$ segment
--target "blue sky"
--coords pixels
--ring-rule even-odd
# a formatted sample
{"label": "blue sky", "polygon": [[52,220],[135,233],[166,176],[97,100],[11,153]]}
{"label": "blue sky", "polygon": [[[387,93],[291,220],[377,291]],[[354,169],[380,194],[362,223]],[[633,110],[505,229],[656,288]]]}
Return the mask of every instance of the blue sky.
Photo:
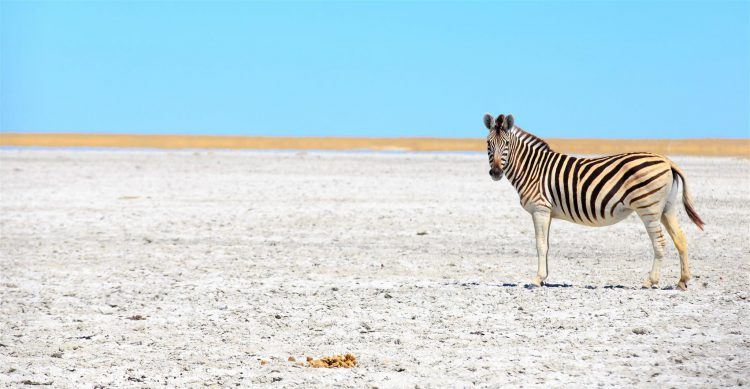
{"label": "blue sky", "polygon": [[514,113],[518,125],[541,136],[561,137],[652,138],[750,137],[750,3],[645,2],[571,3],[443,3],[407,2],[348,3],[146,2],[1,2],[0,130],[8,132],[76,132],[230,134],[299,136],[387,136],[484,137],[483,113]]}

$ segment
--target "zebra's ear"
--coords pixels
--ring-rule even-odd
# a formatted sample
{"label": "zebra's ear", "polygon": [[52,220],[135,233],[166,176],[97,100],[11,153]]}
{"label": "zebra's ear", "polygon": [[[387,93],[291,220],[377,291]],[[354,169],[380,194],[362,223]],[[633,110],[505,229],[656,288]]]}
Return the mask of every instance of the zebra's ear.
{"label": "zebra's ear", "polygon": [[493,116],[491,114],[487,113],[486,113],[483,118],[484,125],[488,128],[486,129],[491,129],[492,124],[494,120]]}
{"label": "zebra's ear", "polygon": [[505,115],[501,114],[495,119],[495,126],[494,124],[495,131],[499,133],[502,128],[502,125],[505,120]]}
{"label": "zebra's ear", "polygon": [[509,115],[505,117],[505,120],[502,126],[503,130],[508,130],[513,128],[514,124],[514,118],[512,114],[509,114]]}

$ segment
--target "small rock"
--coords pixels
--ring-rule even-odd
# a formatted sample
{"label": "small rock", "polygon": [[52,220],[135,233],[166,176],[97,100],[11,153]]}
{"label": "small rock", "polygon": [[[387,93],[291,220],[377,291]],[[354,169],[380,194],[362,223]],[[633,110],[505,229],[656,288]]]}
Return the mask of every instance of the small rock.
{"label": "small rock", "polygon": [[63,352],[64,351],[72,350],[76,350],[80,348],[81,347],[77,344],[72,342],[65,342],[59,347],[59,351]]}
{"label": "small rock", "polygon": [[50,355],[51,357],[56,358],[62,358],[63,354],[64,353],[57,351],[59,352],[55,352]]}

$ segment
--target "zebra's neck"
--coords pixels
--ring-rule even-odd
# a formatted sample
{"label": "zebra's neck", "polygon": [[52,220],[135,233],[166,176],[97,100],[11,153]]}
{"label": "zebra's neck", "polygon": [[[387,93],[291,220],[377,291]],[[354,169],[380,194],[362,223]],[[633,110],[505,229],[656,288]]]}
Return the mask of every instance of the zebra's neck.
{"label": "zebra's neck", "polygon": [[544,140],[515,126],[511,131],[509,148],[508,161],[505,171],[506,176],[519,193],[523,192],[527,188],[533,183],[538,182],[540,170],[538,166],[542,160],[541,155],[555,153]]}
{"label": "zebra's neck", "polygon": [[547,143],[547,142],[540,138],[526,131],[519,127],[515,126],[511,131],[511,137],[516,139],[532,148],[537,148],[543,150],[552,152],[553,151]]}

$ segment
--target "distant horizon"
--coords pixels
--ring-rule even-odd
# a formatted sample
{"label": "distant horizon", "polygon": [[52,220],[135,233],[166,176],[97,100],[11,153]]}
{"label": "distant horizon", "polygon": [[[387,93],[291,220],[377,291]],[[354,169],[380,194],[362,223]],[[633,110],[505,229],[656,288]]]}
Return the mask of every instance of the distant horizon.
{"label": "distant horizon", "polygon": [[[300,139],[311,138],[320,138],[343,139],[351,138],[356,139],[443,139],[447,140],[456,139],[485,139],[486,134],[475,136],[445,136],[429,135],[419,136],[401,135],[387,136],[365,135],[269,135],[246,133],[237,134],[216,132],[210,133],[153,132],[101,132],[93,131],[89,132],[73,131],[8,131],[0,130],[0,135],[20,134],[61,135],[100,135],[104,136],[108,135],[119,136],[171,136],[178,137],[182,136],[191,137],[231,137],[254,138],[296,138]],[[659,138],[591,137],[571,137],[554,136],[542,137],[543,139],[588,140],[650,140],[654,141],[683,140],[709,140],[713,139],[722,140],[750,140],[750,134],[747,135],[734,137],[717,136],[673,138]]]}
{"label": "distant horizon", "polygon": [[532,2],[455,3],[435,2],[76,2],[0,1],[0,131],[7,133],[85,133],[313,137],[408,137],[461,138],[484,137],[483,114],[513,113],[519,126],[543,138],[602,139],[741,139],[750,137],[750,2]]}

